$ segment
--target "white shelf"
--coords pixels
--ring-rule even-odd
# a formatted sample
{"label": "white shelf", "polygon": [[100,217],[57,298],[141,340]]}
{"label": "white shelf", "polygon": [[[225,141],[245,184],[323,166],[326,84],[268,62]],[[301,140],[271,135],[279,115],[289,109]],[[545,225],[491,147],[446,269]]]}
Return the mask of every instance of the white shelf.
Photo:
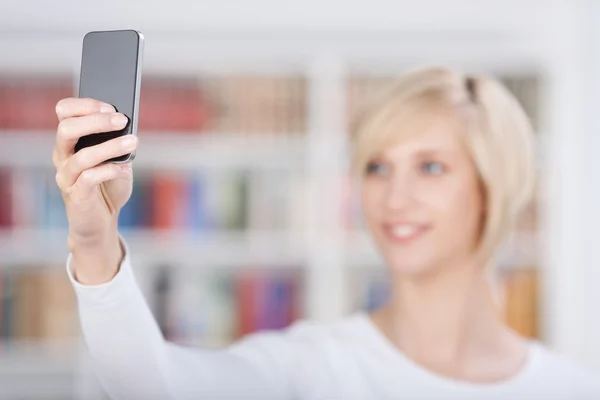
{"label": "white shelf", "polygon": [[42,340],[30,341],[19,341],[4,343],[0,348],[2,356],[0,360],[0,398],[26,398],[31,399],[66,398],[73,398],[79,373],[79,360],[78,339],[55,341]]}
{"label": "white shelf", "polygon": [[[307,146],[305,134],[255,134],[169,133],[140,133],[139,135],[140,143],[134,163],[136,168],[155,170],[171,169],[184,170],[192,170],[196,168],[234,168],[279,169],[300,168],[304,166]],[[0,131],[0,167],[52,167],[52,150],[54,145],[55,135],[54,131]]]}
{"label": "white shelf", "polygon": [[234,267],[271,266],[276,268],[299,267],[305,263],[307,250],[306,245],[302,240],[300,235],[285,231],[262,232],[258,231],[238,232],[209,232],[205,233],[167,232],[163,234],[152,231],[122,232],[131,250],[133,260],[139,260],[145,263],[158,264],[162,262],[170,265],[189,266],[193,267],[202,265],[211,266]]}
{"label": "white shelf", "polygon": [[[292,169],[297,170],[306,168],[310,138],[303,134],[264,134],[242,135],[238,134],[184,133],[139,133],[140,143],[134,163],[135,168],[147,170],[171,170],[188,171],[196,169],[233,169],[237,168],[252,169]],[[55,133],[51,131],[0,131],[0,167],[41,168],[53,168],[51,159]],[[542,171],[546,165],[547,136],[537,133],[535,147],[537,168]],[[319,168],[328,168],[327,162],[321,162]],[[345,153],[344,165],[349,161]]]}
{"label": "white shelf", "polygon": [[[142,230],[121,231],[125,238],[135,264],[148,265],[165,265],[179,267],[217,266],[226,268],[269,267],[277,268],[304,267],[308,261],[311,251],[307,240],[299,233],[284,231],[237,231],[203,232]],[[21,265],[47,265],[63,266],[68,254],[66,230],[19,229],[11,231],[0,231],[0,257],[3,261],[3,268]],[[381,268],[384,262],[368,233],[364,231],[346,232],[343,248],[344,264],[351,267]],[[538,240],[533,233],[519,233],[506,243],[500,251],[497,263],[500,267],[508,268],[516,266],[538,265]]]}
{"label": "white shelf", "polygon": [[[134,263],[157,265],[157,264],[195,266],[244,267],[255,266],[289,267],[300,266],[306,261],[307,249],[301,235],[283,231],[261,232],[257,231],[239,232],[166,232],[162,233],[152,230],[121,231],[130,249]],[[14,265],[46,265],[63,266],[68,254],[67,230],[17,229],[10,231],[0,231],[0,258],[3,267]]]}
{"label": "white shelf", "polygon": [[[0,362],[0,399],[79,399],[102,398],[103,391],[91,367],[89,355],[83,346],[83,342],[75,338],[71,340],[49,340],[45,339],[28,341],[22,340],[1,344],[0,349],[1,353]],[[217,349],[222,348],[231,343],[231,339],[221,338],[191,341],[183,344],[197,346],[208,349]]]}
{"label": "white shelf", "polygon": [[80,342],[79,338],[71,338],[73,339],[33,340],[17,340],[5,342],[0,346],[0,351],[2,355],[0,358],[0,377],[4,378],[8,375],[12,374],[16,375],[43,374],[64,374],[73,372],[73,366],[78,360],[80,348]]}

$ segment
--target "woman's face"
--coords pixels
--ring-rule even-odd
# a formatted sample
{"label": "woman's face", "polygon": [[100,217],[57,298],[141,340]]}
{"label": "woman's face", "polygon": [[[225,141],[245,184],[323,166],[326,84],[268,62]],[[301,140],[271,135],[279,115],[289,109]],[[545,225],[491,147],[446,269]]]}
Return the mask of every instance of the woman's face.
{"label": "woman's face", "polygon": [[365,173],[361,192],[363,208],[368,226],[389,267],[395,272],[416,275],[424,274],[444,265],[463,262],[472,255],[479,235],[483,204],[483,199],[476,169],[460,137],[456,121],[441,119],[438,121],[426,124],[425,128],[398,144],[388,148],[368,163]]}

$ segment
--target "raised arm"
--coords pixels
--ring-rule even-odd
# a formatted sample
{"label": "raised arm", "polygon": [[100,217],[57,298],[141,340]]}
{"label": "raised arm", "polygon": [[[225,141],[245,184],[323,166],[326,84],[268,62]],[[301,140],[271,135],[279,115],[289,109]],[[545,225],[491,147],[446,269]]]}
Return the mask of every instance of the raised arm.
{"label": "raised arm", "polygon": [[[57,183],[62,193],[69,221],[69,248],[68,273],[76,291],[83,331],[96,371],[107,392],[115,399],[217,399],[250,398],[271,399],[288,397],[284,368],[269,355],[271,351],[247,351],[241,353],[255,355],[250,357],[229,350],[215,351],[180,347],[165,341],[134,278],[126,248],[119,237],[117,229],[118,214],[130,197],[132,189],[132,170],[130,164],[102,163],[108,159],[132,152],[139,142],[135,136],[128,135],[74,152],[76,141],[84,135],[121,129],[128,120],[110,105],[91,99],[70,98],[62,100],[57,104],[56,110],[59,121],[53,155]],[[280,351],[277,360],[286,360],[285,351]]]}
{"label": "raised arm", "polygon": [[244,351],[210,350],[179,346],[166,341],[163,337],[136,282],[128,256],[126,255],[119,270],[111,281],[97,285],[83,285],[76,280],[73,274],[71,256],[67,266],[69,275],[76,291],[83,333],[97,374],[104,388],[113,399],[240,399],[244,398],[277,399],[290,398],[290,390],[285,372],[286,366],[293,357],[283,335],[273,335],[260,341],[251,341],[236,346]]}

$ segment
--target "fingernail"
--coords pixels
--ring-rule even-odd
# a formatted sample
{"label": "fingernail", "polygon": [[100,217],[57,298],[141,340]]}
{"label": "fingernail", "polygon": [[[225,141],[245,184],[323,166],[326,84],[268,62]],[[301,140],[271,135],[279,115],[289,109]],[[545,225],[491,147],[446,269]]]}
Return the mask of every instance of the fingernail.
{"label": "fingernail", "polygon": [[137,139],[134,135],[130,134],[128,134],[124,136],[122,140],[122,144],[125,149],[132,149],[135,147]]}
{"label": "fingernail", "polygon": [[111,123],[114,127],[121,128],[125,126],[127,124],[128,120],[126,116],[120,113],[115,113],[111,118]]}
{"label": "fingernail", "polygon": [[100,113],[111,113],[115,111],[114,107],[111,105],[107,103],[101,103],[100,106]]}

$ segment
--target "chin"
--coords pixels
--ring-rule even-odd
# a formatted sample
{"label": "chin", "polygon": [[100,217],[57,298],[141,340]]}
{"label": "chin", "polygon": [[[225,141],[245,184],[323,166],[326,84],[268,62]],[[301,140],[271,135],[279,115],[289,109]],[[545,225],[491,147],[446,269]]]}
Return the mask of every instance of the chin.
{"label": "chin", "polygon": [[393,274],[399,274],[414,277],[418,277],[424,275],[426,275],[435,269],[435,263],[429,254],[410,254],[410,252],[396,251],[388,251],[383,253],[384,260],[389,271]]}

